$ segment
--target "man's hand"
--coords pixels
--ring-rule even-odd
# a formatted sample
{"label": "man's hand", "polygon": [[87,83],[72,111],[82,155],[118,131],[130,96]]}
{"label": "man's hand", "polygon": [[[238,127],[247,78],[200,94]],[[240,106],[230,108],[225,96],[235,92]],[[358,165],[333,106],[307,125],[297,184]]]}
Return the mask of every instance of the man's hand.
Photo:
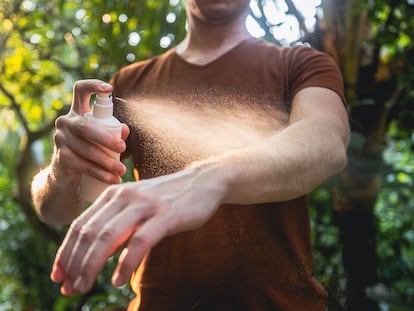
{"label": "man's hand", "polygon": [[79,186],[82,174],[89,175],[107,183],[120,183],[120,177],[127,171],[123,163],[111,157],[101,150],[102,146],[119,153],[124,151],[126,147],[124,140],[129,135],[129,128],[123,124],[121,139],[109,131],[96,126],[93,122],[83,117],[84,113],[90,111],[89,103],[91,94],[101,92],[112,92],[112,85],[98,80],[81,80],[74,85],[73,100],[70,112],[66,115],[60,117],[56,120],[55,145],[53,156],[50,165],[35,176],[32,183],[32,196],[36,211],[40,218],[47,223],[55,225],[63,225],[69,223],[79,215],[83,207],[79,195]]}
{"label": "man's hand", "polygon": [[101,151],[100,145],[121,154],[125,149],[125,140],[129,133],[128,127],[123,125],[121,140],[107,130],[94,125],[92,122],[82,116],[86,112],[90,111],[89,104],[90,98],[92,94],[100,92],[111,92],[113,87],[109,84],[98,80],[82,80],[75,83],[73,93],[73,100],[70,112],[67,115],[59,117],[56,121],[56,132],[54,138],[56,147],[54,156],[52,160],[52,166],[59,169],[55,171],[57,178],[67,176],[73,180],[79,181],[82,173],[96,178],[111,184],[120,182],[120,176],[124,174],[126,170],[125,166],[118,160],[111,157],[106,153]]}
{"label": "man's hand", "polygon": [[136,270],[145,254],[163,238],[176,233],[194,229],[202,225],[210,219],[218,207],[225,191],[223,185],[211,182],[209,171],[202,172],[195,168],[192,168],[173,174],[146,180],[110,186],[89,209],[72,223],[67,235],[56,256],[51,275],[53,281],[62,283],[61,292],[66,295],[86,292],[91,288],[97,276],[109,257],[124,246],[112,279],[113,285],[118,286],[125,284],[129,279],[132,273]]}

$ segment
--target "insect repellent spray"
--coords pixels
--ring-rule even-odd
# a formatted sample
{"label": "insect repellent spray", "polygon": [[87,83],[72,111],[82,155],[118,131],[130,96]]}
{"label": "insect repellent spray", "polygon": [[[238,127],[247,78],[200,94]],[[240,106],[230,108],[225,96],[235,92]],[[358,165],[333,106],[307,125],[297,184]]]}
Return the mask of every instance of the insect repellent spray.
{"label": "insect repellent spray", "polygon": [[[99,126],[103,127],[109,130],[119,137],[121,137],[121,131],[122,127],[120,121],[113,117],[113,105],[111,93],[98,93],[95,99],[92,112],[88,112],[84,114],[84,117],[89,118]],[[87,175],[83,174],[80,187],[80,194],[82,198],[89,202],[93,202],[109,185],[101,181]],[[112,151],[101,146],[102,151],[107,153],[113,157],[119,160],[120,154]]]}

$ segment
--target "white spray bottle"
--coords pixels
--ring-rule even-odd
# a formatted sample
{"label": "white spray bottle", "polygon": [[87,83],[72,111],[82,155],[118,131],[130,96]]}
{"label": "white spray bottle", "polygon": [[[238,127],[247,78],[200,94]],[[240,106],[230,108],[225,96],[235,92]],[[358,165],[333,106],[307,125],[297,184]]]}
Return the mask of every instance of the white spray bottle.
{"label": "white spray bottle", "polygon": [[[101,126],[109,130],[119,137],[121,137],[121,131],[122,127],[120,121],[113,117],[113,105],[111,93],[98,93],[96,96],[92,112],[88,112],[84,114],[84,117],[89,118]],[[88,202],[92,202],[110,185],[87,175],[83,174],[82,176],[80,188],[80,196]],[[107,153],[118,160],[121,155],[117,153],[102,147],[102,151]]]}

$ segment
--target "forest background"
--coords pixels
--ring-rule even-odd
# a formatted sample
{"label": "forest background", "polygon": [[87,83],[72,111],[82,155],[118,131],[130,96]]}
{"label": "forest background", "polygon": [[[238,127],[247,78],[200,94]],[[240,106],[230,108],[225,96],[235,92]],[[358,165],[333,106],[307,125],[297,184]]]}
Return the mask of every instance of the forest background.
{"label": "forest background", "polygon": [[[320,1],[252,0],[249,22],[256,35],[280,45],[308,44],[331,55],[341,68],[344,78],[352,129],[348,166],[343,172],[313,192],[310,198],[315,258],[315,273],[327,289],[329,296],[329,311],[414,310],[414,200],[413,185],[414,157],[414,0],[324,0]],[[50,281],[49,274],[54,254],[67,228],[50,227],[39,221],[34,212],[29,190],[32,175],[48,162],[53,147],[52,138],[55,118],[69,110],[73,81],[86,78],[108,80],[122,66],[161,53],[181,40],[185,34],[185,20],[183,4],[178,0],[163,1],[147,0],[132,1],[0,0],[0,310],[118,310],[127,304],[132,295],[129,287],[115,288],[109,283],[116,256],[109,261],[91,292],[69,298],[60,295],[58,286]],[[303,7],[311,3],[317,6],[312,24],[303,15]],[[297,39],[282,34],[297,29]]]}

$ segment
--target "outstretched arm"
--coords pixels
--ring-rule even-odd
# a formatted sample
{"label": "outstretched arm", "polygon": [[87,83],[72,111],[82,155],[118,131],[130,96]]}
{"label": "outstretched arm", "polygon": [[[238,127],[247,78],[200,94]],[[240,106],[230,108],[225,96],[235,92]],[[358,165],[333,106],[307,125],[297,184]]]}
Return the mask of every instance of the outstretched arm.
{"label": "outstretched arm", "polygon": [[335,92],[322,88],[311,87],[302,90],[294,98],[288,127],[268,139],[242,151],[227,154],[220,158],[207,160],[199,165],[200,174],[210,174],[220,177],[228,190],[223,200],[226,203],[236,203],[241,204],[282,201],[292,199],[308,193],[346,165],[347,158],[346,153],[349,137],[349,130],[348,115],[340,98]]}

